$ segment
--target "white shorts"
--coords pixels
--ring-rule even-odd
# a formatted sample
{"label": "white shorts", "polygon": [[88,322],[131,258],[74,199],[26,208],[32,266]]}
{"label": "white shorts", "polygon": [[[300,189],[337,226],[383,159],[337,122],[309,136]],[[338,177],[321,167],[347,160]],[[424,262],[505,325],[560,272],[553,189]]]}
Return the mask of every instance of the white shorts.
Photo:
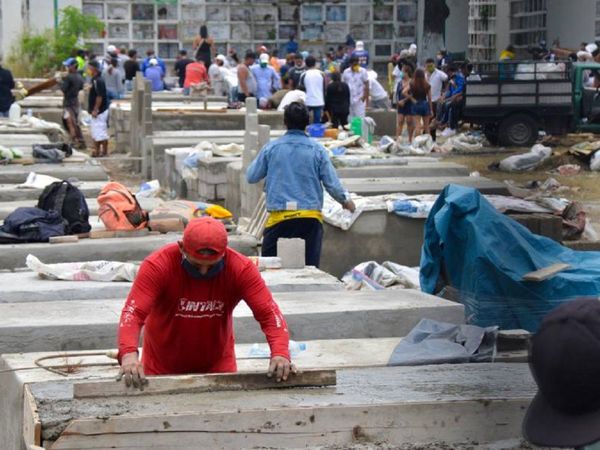
{"label": "white shorts", "polygon": [[95,118],[92,117],[91,121],[90,130],[92,138],[95,142],[105,141],[109,139],[108,130],[108,114],[109,112],[108,109],[101,113]]}

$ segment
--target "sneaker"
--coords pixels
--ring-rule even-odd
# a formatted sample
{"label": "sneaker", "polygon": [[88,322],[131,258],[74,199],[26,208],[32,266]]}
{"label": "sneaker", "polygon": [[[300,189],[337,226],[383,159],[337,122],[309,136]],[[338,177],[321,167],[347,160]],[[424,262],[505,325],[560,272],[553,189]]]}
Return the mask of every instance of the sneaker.
{"label": "sneaker", "polygon": [[441,135],[444,137],[450,137],[456,135],[456,130],[448,128],[443,131],[442,131]]}

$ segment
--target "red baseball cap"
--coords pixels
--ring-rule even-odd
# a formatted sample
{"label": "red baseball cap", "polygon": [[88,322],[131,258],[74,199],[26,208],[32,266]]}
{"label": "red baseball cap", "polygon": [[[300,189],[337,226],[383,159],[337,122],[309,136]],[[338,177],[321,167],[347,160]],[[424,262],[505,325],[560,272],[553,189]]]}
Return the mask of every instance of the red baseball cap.
{"label": "red baseball cap", "polygon": [[[218,260],[224,256],[228,243],[228,237],[227,232],[223,224],[219,221],[211,217],[202,217],[189,221],[185,229],[183,236],[183,249],[185,253],[196,259],[211,261]],[[212,250],[213,254],[207,254],[201,250]]]}

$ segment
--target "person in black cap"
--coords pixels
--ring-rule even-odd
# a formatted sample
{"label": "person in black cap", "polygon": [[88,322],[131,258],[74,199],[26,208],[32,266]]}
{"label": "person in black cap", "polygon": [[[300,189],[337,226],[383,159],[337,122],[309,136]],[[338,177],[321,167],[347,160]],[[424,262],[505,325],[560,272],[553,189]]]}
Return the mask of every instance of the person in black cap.
{"label": "person in black cap", "polygon": [[576,299],[560,306],[548,314],[543,320],[539,330],[532,338],[530,353],[530,368],[538,387],[538,392],[528,409],[523,424],[523,434],[528,441],[537,446],[550,447],[566,447],[578,449],[590,449],[589,445],[600,441],[600,299]]}
{"label": "person in black cap", "polygon": [[79,93],[84,87],[84,79],[78,71],[77,58],[71,57],[63,62],[63,66],[67,68],[67,72],[60,80],[60,88],[63,93],[63,113],[62,120],[64,125],[70,136],[72,144],[79,149],[86,149],[85,141],[79,123],[80,104],[79,101]]}

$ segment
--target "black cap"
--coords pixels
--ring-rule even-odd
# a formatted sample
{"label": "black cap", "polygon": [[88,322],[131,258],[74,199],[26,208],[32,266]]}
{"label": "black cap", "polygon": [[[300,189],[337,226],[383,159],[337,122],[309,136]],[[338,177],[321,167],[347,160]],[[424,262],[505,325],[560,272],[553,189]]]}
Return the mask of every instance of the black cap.
{"label": "black cap", "polygon": [[543,320],[539,330],[532,339],[530,351],[530,368],[538,386],[538,392],[528,410],[523,423],[523,434],[534,445],[548,447],[578,447],[588,445],[600,440],[600,301],[596,299],[577,299],[564,304],[549,313]]}
{"label": "black cap", "polygon": [[88,62],[88,66],[92,67],[97,70],[100,71],[100,64],[95,60],[93,60]]}

